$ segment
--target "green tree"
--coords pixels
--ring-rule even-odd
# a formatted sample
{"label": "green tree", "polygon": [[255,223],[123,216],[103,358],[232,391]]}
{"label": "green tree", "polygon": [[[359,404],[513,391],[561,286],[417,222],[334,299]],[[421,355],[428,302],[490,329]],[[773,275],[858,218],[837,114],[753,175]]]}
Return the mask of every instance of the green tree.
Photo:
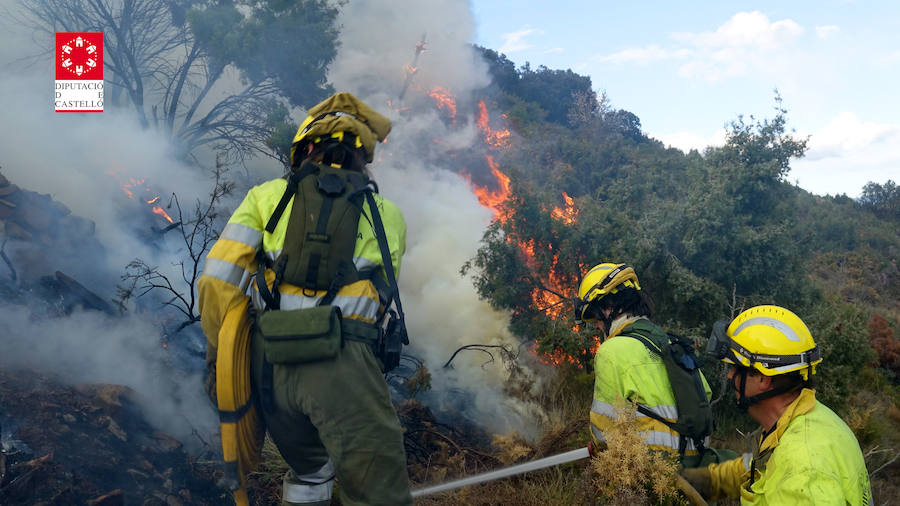
{"label": "green tree", "polygon": [[780,98],[776,96],[776,116],[771,120],[749,123],[740,118],[731,124],[724,147],[708,149],[704,156],[704,165],[694,177],[695,184],[689,191],[681,212],[668,221],[664,229],[666,249],[694,274],[728,290],[734,286],[738,294],[751,297],[757,294],[772,301],[793,301],[810,296],[803,272],[802,252],[794,236],[793,220],[797,190],[784,181],[792,159],[804,155],[807,140],[795,138],[786,131],[786,112],[781,106]]}
{"label": "green tree", "polygon": [[889,180],[883,184],[871,182],[867,183],[863,188],[859,201],[861,205],[881,218],[900,222],[900,187],[893,180]]}

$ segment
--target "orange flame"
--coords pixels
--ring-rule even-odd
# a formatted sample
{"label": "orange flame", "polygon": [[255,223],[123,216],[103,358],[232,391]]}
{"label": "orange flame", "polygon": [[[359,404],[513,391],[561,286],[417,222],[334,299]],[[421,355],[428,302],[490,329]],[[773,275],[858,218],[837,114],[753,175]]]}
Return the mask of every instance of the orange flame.
{"label": "orange flame", "polygon": [[469,181],[480,204],[484,207],[492,211],[494,218],[505,222],[508,217],[506,213],[501,209],[500,205],[508,199],[510,192],[510,178],[499,170],[499,166],[490,154],[485,156],[492,173],[497,181],[498,189],[492,191],[487,187],[479,186],[473,182],[470,175],[464,173],[463,176]]}
{"label": "orange flame", "polygon": [[[135,200],[135,192],[138,188],[143,187],[143,191],[148,194],[151,190],[148,188],[144,187],[146,178],[139,178],[129,177],[127,182],[120,182],[120,186],[124,193],[131,199]],[[159,201],[160,197],[158,195],[149,199],[142,198],[146,204],[151,205],[153,213],[163,217],[170,223],[174,223],[173,219],[170,217],[162,207],[152,205]],[[124,169],[116,168],[112,168],[105,173],[119,180],[118,174]]]}
{"label": "orange flame", "polygon": [[155,206],[151,209],[153,213],[161,216],[166,219],[169,223],[174,223],[173,219],[160,207],[159,206]]}
{"label": "orange flame", "polygon": [[444,88],[437,86],[427,94],[435,100],[439,109],[448,111],[451,118],[455,118],[457,111],[456,102],[454,96],[449,91]]}
{"label": "orange flame", "polygon": [[[530,294],[533,307],[540,309],[551,320],[560,321],[566,317],[566,312],[572,308],[566,301],[571,289],[571,283],[559,274],[558,255],[553,255],[548,275],[542,281],[542,286],[534,288]],[[469,181],[480,204],[493,212],[494,218],[504,224],[510,217],[511,210],[503,208],[502,204],[510,198],[510,178],[500,170],[499,165],[491,154],[485,154],[485,158],[496,181],[496,190],[474,184],[469,175],[463,174]],[[490,127],[490,118],[485,101],[479,101],[478,106],[477,127],[482,133],[485,144],[491,149],[508,149],[512,138],[509,130],[496,130]],[[559,348],[547,353],[538,353],[536,342],[531,350],[542,362],[558,366],[564,363],[570,363],[581,367],[585,357],[569,355]],[[534,239],[522,240],[507,235],[506,241],[517,244],[526,264],[532,270],[538,270],[538,263],[535,252],[537,247],[546,247],[552,249],[552,245],[538,245]],[[567,225],[576,223],[578,211],[573,198],[563,191],[564,207],[553,207],[550,213],[552,217]],[[599,337],[594,337],[593,342],[585,354],[594,354],[601,341]],[[577,327],[573,327],[572,332],[578,332]]]}
{"label": "orange flame", "polygon": [[574,204],[574,199],[565,192],[561,192],[565,202],[565,207],[563,208],[555,207],[551,212],[551,216],[556,219],[567,225],[571,225],[575,224],[578,211]]}
{"label": "orange flame", "polygon": [[130,199],[134,199],[135,196],[132,190],[136,187],[144,185],[144,179],[137,179],[130,177],[127,183],[122,183],[121,187],[126,194]]}
{"label": "orange flame", "polygon": [[493,130],[489,124],[489,113],[483,100],[478,103],[479,113],[476,124],[483,133],[485,143],[489,145],[492,149],[508,148],[510,143],[510,130]]}

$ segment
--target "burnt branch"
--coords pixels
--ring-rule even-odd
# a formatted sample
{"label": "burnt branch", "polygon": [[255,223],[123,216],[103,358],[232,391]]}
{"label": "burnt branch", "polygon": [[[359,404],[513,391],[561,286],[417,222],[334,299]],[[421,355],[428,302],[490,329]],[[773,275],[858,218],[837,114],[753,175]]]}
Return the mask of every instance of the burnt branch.
{"label": "burnt branch", "polygon": [[184,319],[173,333],[179,332],[188,326],[200,321],[200,316],[197,310],[197,282],[201,274],[201,266],[205,255],[211,246],[218,238],[218,203],[233,191],[235,184],[224,179],[224,170],[219,156],[213,173],[214,183],[207,202],[197,200],[191,216],[186,217],[177,195],[173,193],[168,208],[175,206],[178,220],[166,229],[175,229],[179,231],[186,250],[186,257],[172,263],[180,272],[180,280],[173,281],[170,275],[138,258],[130,262],[121,278],[126,283],[117,287],[118,296],[114,301],[121,310],[125,310],[127,301],[134,297],[141,297],[153,291],[161,292],[167,298],[161,305],[170,307],[181,313]]}
{"label": "burnt branch", "polygon": [[17,280],[17,273],[11,261],[5,252],[5,245],[6,241],[5,238],[1,246],[0,244],[0,256],[9,269],[10,271],[11,280],[14,282]]}
{"label": "burnt branch", "polygon": [[488,355],[491,358],[481,366],[483,367],[495,361],[493,353],[489,350],[494,349],[498,349],[504,358],[511,357],[514,355],[509,348],[505,345],[469,344],[471,345],[465,345],[457,349],[443,366],[443,368],[450,368],[452,362],[459,353],[466,350],[474,350],[479,351]]}

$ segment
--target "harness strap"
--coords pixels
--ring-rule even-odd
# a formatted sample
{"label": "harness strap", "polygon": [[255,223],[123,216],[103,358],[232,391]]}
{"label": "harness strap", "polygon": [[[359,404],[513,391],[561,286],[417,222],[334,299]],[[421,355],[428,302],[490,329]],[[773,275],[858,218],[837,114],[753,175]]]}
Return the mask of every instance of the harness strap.
{"label": "harness strap", "polygon": [[287,205],[296,192],[298,186],[301,180],[307,176],[318,172],[318,167],[313,163],[308,163],[298,171],[292,172],[289,178],[284,192],[272,215],[266,225],[265,230],[270,233],[273,233]]}
{"label": "harness strap", "polygon": [[341,262],[336,270],[335,275],[331,282],[327,291],[318,304],[320,306],[330,305],[336,296],[340,288],[344,286],[344,282],[345,274],[348,268],[346,263]]}
{"label": "harness strap", "polygon": [[[402,341],[404,345],[408,345],[409,343],[405,325],[405,317],[399,295],[399,292],[395,276],[385,230],[383,224],[378,208],[371,189],[366,189],[365,194],[370,209],[383,264],[389,286],[389,296],[387,300],[387,306],[391,305],[391,301],[395,302],[402,330]],[[381,317],[389,313],[386,310]]]}

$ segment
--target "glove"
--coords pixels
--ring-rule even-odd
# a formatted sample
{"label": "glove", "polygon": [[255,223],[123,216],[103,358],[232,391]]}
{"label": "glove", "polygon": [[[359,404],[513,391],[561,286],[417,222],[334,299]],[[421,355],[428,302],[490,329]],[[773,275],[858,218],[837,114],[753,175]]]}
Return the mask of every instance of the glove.
{"label": "glove", "polygon": [[699,467],[697,468],[686,468],[681,470],[680,473],[697,492],[705,498],[709,498],[712,494],[711,485],[711,475],[708,467]]}
{"label": "glove", "polygon": [[604,442],[595,443],[594,441],[589,441],[587,446],[588,452],[590,457],[595,457],[601,452],[606,451],[607,447],[606,443]]}

